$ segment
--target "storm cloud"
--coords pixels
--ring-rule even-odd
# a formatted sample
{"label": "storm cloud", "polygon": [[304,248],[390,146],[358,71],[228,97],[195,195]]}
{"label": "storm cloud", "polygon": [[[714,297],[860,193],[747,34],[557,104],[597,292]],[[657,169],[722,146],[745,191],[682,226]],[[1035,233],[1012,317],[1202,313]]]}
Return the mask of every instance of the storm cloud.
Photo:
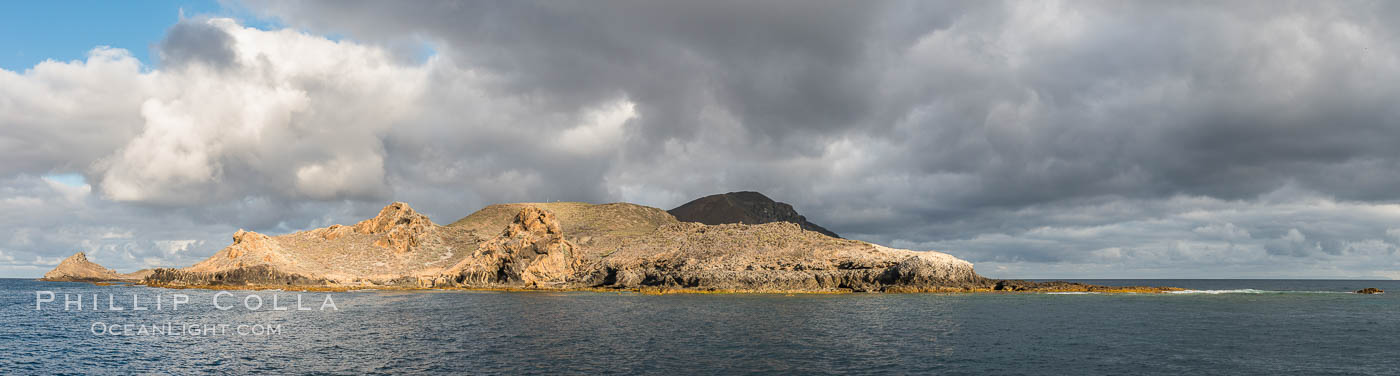
{"label": "storm cloud", "polygon": [[[3,224],[17,234],[0,246],[0,261],[26,273],[80,248],[112,246],[132,255],[97,260],[119,268],[196,259],[225,245],[227,232],[240,227],[274,233],[354,221],[392,200],[405,200],[443,224],[494,202],[571,200],[597,202],[629,201],[668,209],[704,194],[753,189],[793,204],[811,220],[849,237],[905,248],[941,250],[974,262],[982,273],[996,277],[1400,277],[1400,190],[1400,108],[1389,103],[1400,96],[1400,27],[1400,6],[1371,2],[1252,2],[1204,3],[1108,2],[433,2],[252,2],[243,6],[288,28],[264,31],[219,17],[183,20],[157,46],[161,62],[147,66],[118,49],[95,49],[86,61],[44,63],[24,72],[0,71],[0,156],[5,210],[31,213],[66,202],[68,214],[48,214],[53,225],[75,227],[69,234],[36,238],[43,228],[21,222]],[[80,173],[86,182],[68,186],[46,177]],[[131,237],[101,237],[108,229]]]}

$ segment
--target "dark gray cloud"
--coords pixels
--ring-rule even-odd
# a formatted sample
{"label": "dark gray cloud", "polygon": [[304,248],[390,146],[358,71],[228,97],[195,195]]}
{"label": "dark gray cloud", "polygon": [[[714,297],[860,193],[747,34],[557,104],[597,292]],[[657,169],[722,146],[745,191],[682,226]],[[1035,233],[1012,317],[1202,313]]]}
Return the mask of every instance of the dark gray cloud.
{"label": "dark gray cloud", "polygon": [[220,69],[227,68],[237,63],[237,53],[234,49],[234,38],[222,29],[201,20],[182,20],[167,31],[165,38],[156,46],[163,65],[169,67],[179,67],[191,64],[197,63]]}
{"label": "dark gray cloud", "polygon": [[[287,23],[379,42],[411,37],[432,41],[456,63],[501,74],[500,91],[541,95],[549,109],[575,109],[621,95],[637,103],[638,120],[628,123],[629,139],[618,158],[568,178],[614,189],[578,189],[579,196],[595,201],[619,198],[616,184],[629,183],[660,207],[719,190],[760,189],[797,203],[799,208],[841,230],[888,242],[943,242],[994,233],[1014,236],[1046,226],[1095,226],[1172,215],[1170,210],[1105,213],[1072,220],[1027,216],[1028,207],[1081,211],[1086,204],[1171,202],[1176,196],[1248,201],[1279,192],[1305,192],[1343,201],[1386,203],[1396,199],[1397,153],[1391,144],[1400,137],[1400,112],[1388,103],[1400,87],[1376,80],[1397,73],[1393,6],[1370,3],[1245,2],[1213,4],[991,2],[953,5],[892,2],[819,4],[782,2],[697,4],[512,2],[399,7],[371,2],[349,6],[311,2],[253,4]],[[1288,243],[1290,226],[1259,221],[1257,232],[1271,237],[1268,255],[1340,254],[1344,242],[1378,235],[1314,229],[1311,244]],[[1044,245],[994,247],[982,260],[1074,261],[1082,242],[1060,254]],[[542,162],[523,161],[517,168],[558,171]]]}
{"label": "dark gray cloud", "polygon": [[[973,261],[988,275],[1022,277],[1399,276],[1396,258],[1400,235],[1400,154],[1393,145],[1400,137],[1400,85],[1385,79],[1400,74],[1399,6],[1372,2],[1090,3],[1028,2],[470,2],[247,2],[252,11],[308,33],[257,32],[220,19],[180,22],[160,45],[163,69],[172,72],[190,61],[229,68],[212,78],[189,72],[148,77],[125,86],[150,95],[118,103],[90,100],[79,91],[0,85],[0,94],[13,99],[43,89],[71,103],[104,105],[84,118],[112,117],[125,125],[85,138],[63,132],[33,136],[0,131],[0,142],[48,144],[0,151],[20,162],[0,167],[6,177],[78,170],[93,183],[93,205],[172,215],[181,220],[284,232],[367,215],[388,200],[405,200],[445,223],[492,202],[549,200],[630,201],[667,208],[706,194],[755,189],[796,206],[808,218],[844,235],[901,247],[942,250]],[[14,116],[14,109],[53,112],[47,103],[0,100],[0,118],[34,131],[59,120]],[[36,74],[4,76],[0,83],[58,82]],[[99,59],[84,65],[92,77],[141,75],[103,71]],[[438,55],[421,60],[412,47],[429,45]],[[74,156],[53,151],[72,145],[90,145]],[[68,121],[70,127],[98,128],[89,121]],[[210,252],[223,244],[212,241],[196,252]],[[6,254],[32,249],[10,244]],[[345,36],[336,43],[318,35]]]}
{"label": "dark gray cloud", "polygon": [[630,126],[629,150],[640,160],[667,142],[695,140],[709,109],[734,118],[742,135],[736,157],[769,160],[828,156],[826,146],[841,137],[872,137],[901,152],[880,156],[891,168],[915,174],[971,174],[983,187],[949,203],[969,207],[1025,205],[1109,194],[1158,197],[1185,194],[1248,199],[1290,182],[1348,199],[1391,200],[1394,170],[1397,111],[1388,102],[1398,88],[1375,81],[1394,71],[1393,28],[1366,3],[1100,4],[990,3],[961,7],[879,2],[818,4],[777,2],[703,4],[523,2],[459,4],[454,2],[408,7],[370,2],[347,7],[344,3],[280,2],[258,5],[289,23],[374,40],[421,38],[434,41],[459,64],[498,73],[504,90],[539,94],[550,109],[575,109],[622,95],[638,103],[639,120]]}

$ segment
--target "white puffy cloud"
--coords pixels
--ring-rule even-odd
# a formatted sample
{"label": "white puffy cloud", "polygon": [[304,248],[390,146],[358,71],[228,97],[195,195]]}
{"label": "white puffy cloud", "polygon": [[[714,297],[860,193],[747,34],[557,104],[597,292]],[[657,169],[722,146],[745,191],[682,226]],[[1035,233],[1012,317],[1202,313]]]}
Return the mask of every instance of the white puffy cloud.
{"label": "white puffy cloud", "polygon": [[555,185],[556,169],[586,176],[602,172],[626,137],[626,123],[637,116],[633,103],[620,96],[607,96],[570,110],[544,110],[532,95],[502,95],[491,87],[498,78],[433,56],[423,60],[405,59],[386,48],[349,41],[338,41],[293,30],[263,30],[241,26],[232,19],[185,19],[156,47],[162,59],[157,66],[144,65],[122,49],[95,47],[86,61],[44,62],[24,72],[0,71],[0,144],[0,157],[13,162],[0,165],[0,209],[27,219],[0,223],[13,236],[3,240],[10,265],[0,272],[32,275],[75,251],[87,251],[94,260],[118,269],[190,263],[227,244],[228,233],[239,228],[282,232],[357,220],[391,200],[410,200],[444,223],[497,199],[534,200],[542,190],[554,189],[551,199],[580,199],[577,186]]}
{"label": "white puffy cloud", "polygon": [[557,147],[567,152],[582,156],[604,154],[615,150],[623,144],[625,135],[624,125],[628,121],[636,117],[635,104],[629,101],[622,100],[611,106],[607,105],[584,114],[586,121],[574,127],[564,130],[553,137]]}
{"label": "white puffy cloud", "polygon": [[144,97],[131,94],[149,92],[149,74],[142,72],[142,64],[124,50],[105,47],[98,47],[90,51],[86,60],[69,62],[45,61],[23,72],[14,72],[0,69],[0,151],[0,175],[9,176],[22,173],[42,174],[54,169],[82,171],[93,161],[109,154],[123,145],[140,131],[142,122],[137,111]]}
{"label": "white puffy cloud", "polygon": [[[104,196],[113,200],[176,204],[204,203],[255,194],[296,198],[387,197],[380,137],[405,116],[414,112],[433,62],[406,67],[384,50],[288,31],[266,31],[244,27],[228,19],[188,20],[173,29],[161,47],[167,69],[145,75],[150,91],[130,94],[144,97],[138,112],[144,121],[141,133],[95,166]],[[209,49],[200,38],[184,38],[183,34],[221,35],[227,38],[227,53],[185,52],[191,49]],[[187,58],[191,61],[171,60],[171,56]],[[226,57],[230,61],[210,61]]]}

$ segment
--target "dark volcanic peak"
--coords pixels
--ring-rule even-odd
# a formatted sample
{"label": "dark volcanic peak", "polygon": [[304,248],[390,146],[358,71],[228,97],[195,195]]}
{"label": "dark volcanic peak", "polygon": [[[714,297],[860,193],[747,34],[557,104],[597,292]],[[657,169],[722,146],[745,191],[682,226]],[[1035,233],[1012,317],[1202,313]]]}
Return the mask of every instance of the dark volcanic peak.
{"label": "dark volcanic peak", "polygon": [[709,225],[728,224],[759,224],[775,222],[787,222],[799,224],[802,229],[821,233],[833,237],[840,238],[837,234],[806,220],[804,216],[800,215],[787,203],[777,202],[758,192],[740,191],[703,197],[667,211],[679,220],[685,222],[697,222]]}

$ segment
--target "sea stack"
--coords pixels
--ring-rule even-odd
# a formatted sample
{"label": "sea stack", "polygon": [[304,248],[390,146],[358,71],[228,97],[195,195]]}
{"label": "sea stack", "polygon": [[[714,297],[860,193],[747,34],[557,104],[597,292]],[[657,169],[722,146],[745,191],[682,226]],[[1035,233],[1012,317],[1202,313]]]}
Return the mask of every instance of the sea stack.
{"label": "sea stack", "polygon": [[139,281],[152,272],[149,270],[143,270],[132,273],[122,274],[90,261],[83,252],[78,252],[59,263],[54,269],[44,274],[41,280],[50,281],[85,282],[118,281]]}

